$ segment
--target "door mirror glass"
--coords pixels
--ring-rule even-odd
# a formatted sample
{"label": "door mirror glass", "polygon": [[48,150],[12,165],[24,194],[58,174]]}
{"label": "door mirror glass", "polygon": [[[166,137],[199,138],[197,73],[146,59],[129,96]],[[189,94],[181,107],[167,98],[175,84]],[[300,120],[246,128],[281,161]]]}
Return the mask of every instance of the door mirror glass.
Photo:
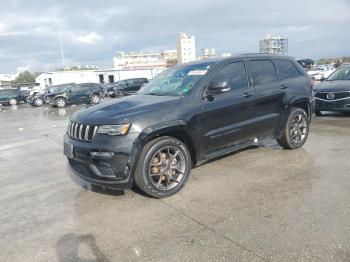
{"label": "door mirror glass", "polygon": [[207,94],[208,93],[211,94],[219,94],[227,92],[231,90],[231,89],[227,81],[223,81],[219,82],[213,83],[209,86]]}

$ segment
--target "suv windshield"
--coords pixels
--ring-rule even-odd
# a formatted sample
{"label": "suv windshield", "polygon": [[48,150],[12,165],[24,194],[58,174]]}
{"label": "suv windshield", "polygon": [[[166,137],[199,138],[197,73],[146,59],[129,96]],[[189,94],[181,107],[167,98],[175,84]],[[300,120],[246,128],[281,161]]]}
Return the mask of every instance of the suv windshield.
{"label": "suv windshield", "polygon": [[327,81],[345,80],[350,80],[350,67],[343,67],[345,68],[340,68],[337,70],[332,74],[328,77]]}
{"label": "suv windshield", "polygon": [[70,85],[62,85],[58,86],[52,86],[47,88],[47,93],[54,93],[67,91],[70,87]]}
{"label": "suv windshield", "polygon": [[148,84],[143,87],[139,92],[139,94],[150,95],[159,95],[178,96],[189,92],[196,83],[206,74],[208,70],[215,62],[206,62],[208,63],[195,64],[182,66],[171,68],[165,71],[158,76],[154,79]]}

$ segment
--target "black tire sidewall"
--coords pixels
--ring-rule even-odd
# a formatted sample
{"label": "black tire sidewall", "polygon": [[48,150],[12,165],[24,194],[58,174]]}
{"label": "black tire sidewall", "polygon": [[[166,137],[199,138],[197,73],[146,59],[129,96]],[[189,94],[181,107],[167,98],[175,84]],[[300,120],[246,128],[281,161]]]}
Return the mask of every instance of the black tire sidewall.
{"label": "black tire sidewall", "polygon": [[[158,198],[167,197],[172,195],[180,191],[186,183],[188,179],[191,172],[191,160],[189,151],[185,145],[180,140],[173,138],[166,138],[151,146],[151,147],[145,155],[141,163],[142,167],[141,171],[142,173],[142,181],[144,185],[144,189],[146,189],[146,193]],[[162,148],[167,146],[172,146],[178,148],[182,153],[185,159],[185,164],[186,166],[184,176],[180,183],[173,188],[169,190],[161,190],[155,187],[152,183],[150,179],[149,172],[149,166],[152,158],[157,151]]]}
{"label": "black tire sidewall", "polygon": [[[309,133],[310,122],[306,112],[302,109],[298,108],[293,108],[289,116],[286,127],[287,135],[287,141],[290,147],[290,148],[294,149],[302,147],[306,141],[308,137]],[[299,113],[303,114],[304,117],[306,121],[307,129],[306,135],[304,139],[301,143],[295,143],[291,138],[291,133],[290,126],[291,122],[295,116],[295,115]]]}

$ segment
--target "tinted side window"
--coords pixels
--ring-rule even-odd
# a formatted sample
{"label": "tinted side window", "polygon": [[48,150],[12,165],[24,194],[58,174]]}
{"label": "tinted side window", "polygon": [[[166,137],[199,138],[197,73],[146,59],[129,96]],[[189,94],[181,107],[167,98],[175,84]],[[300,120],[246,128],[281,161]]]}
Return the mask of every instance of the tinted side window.
{"label": "tinted side window", "polygon": [[254,60],[250,61],[253,79],[254,81],[254,85],[261,85],[268,84],[274,82],[279,81],[278,77],[277,72],[271,60]]}
{"label": "tinted side window", "polygon": [[213,84],[221,82],[228,82],[228,84],[233,90],[236,89],[244,88],[248,86],[247,81],[247,76],[245,67],[244,62],[235,62],[229,64],[225,66],[218,72],[216,74],[213,79]]}
{"label": "tinted side window", "polygon": [[70,85],[72,86],[68,86],[70,87],[72,91],[79,91],[83,88],[79,85]]}
{"label": "tinted side window", "polygon": [[281,80],[283,80],[293,78],[300,76],[300,73],[292,62],[287,60],[276,60],[274,61],[279,73],[280,79]]}

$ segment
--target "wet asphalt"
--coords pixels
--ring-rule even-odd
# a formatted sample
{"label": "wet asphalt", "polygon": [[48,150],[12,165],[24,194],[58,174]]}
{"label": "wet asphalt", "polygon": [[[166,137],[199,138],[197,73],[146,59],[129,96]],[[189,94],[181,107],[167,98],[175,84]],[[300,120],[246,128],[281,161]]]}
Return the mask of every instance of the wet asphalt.
{"label": "wet asphalt", "polygon": [[268,141],[262,146],[240,151],[195,168],[185,188],[175,196],[161,200],[149,198],[134,190],[119,192],[98,190],[88,191],[73,183],[66,170],[66,160],[62,153],[62,140],[70,115],[83,106],[70,106],[65,109],[47,107],[35,108],[24,104],[13,107],[0,106],[0,261],[350,261],[350,117],[339,114],[330,114],[320,117],[314,117],[309,138],[303,148],[296,150],[283,150],[273,141]]}

